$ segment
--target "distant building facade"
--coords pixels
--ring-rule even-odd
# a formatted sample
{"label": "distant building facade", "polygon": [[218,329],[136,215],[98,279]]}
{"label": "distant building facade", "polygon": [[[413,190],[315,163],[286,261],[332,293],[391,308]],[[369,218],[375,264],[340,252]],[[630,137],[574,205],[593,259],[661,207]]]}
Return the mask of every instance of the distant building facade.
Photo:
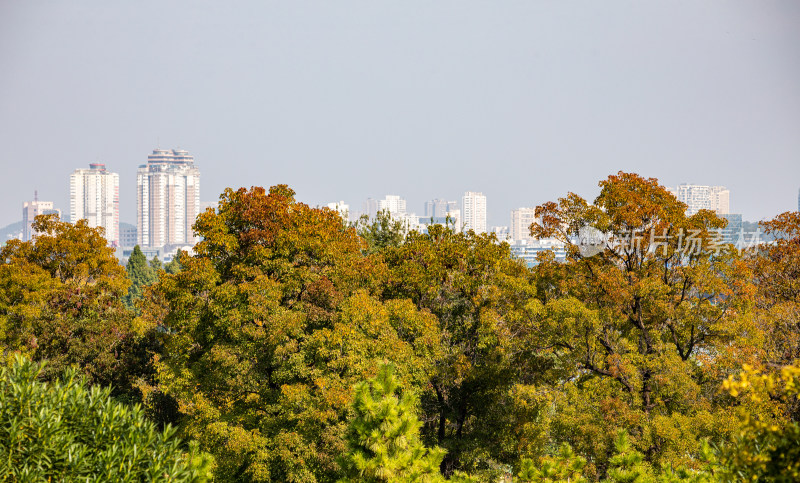
{"label": "distant building facade", "polygon": [[447,216],[447,214],[459,209],[458,206],[458,202],[454,201],[448,201],[440,199],[436,199],[425,202],[424,215],[427,218],[443,218]]}
{"label": "distant building facade", "polygon": [[396,195],[388,195],[383,199],[378,201],[378,211],[388,211],[392,216],[403,215],[407,213],[407,205],[406,200]]}
{"label": "distant building facade", "polygon": [[562,263],[566,260],[567,250],[565,244],[555,239],[544,239],[531,242],[524,240],[510,242],[510,250],[513,257],[520,259],[529,267],[533,267],[539,263],[537,256],[541,253],[549,251],[553,252],[555,260]]}
{"label": "distant building facade", "polygon": [[516,241],[523,240],[533,241],[534,239],[530,234],[530,225],[536,221],[535,208],[523,207],[511,211],[511,222],[509,228],[509,235],[511,239]]}
{"label": "distant building facade", "polygon": [[366,215],[368,218],[372,219],[376,216],[378,209],[378,201],[372,198],[367,198],[367,200],[362,203],[362,215]]}
{"label": "distant building facade", "polygon": [[479,192],[473,192],[469,191],[464,193],[462,200],[462,210],[463,222],[465,231],[473,230],[477,233],[486,233],[487,227],[486,196]]}
{"label": "distant building facade", "polygon": [[70,175],[70,222],[75,224],[78,220],[86,219],[90,227],[102,227],[105,232],[105,237],[111,246],[120,246],[119,219],[119,174],[107,171],[105,164],[94,163],[87,169],[77,169]]}
{"label": "distant building facade", "polygon": [[136,226],[126,223],[120,223],[120,246],[124,248],[130,248],[135,247],[138,243],[138,237],[137,235],[138,231]]}
{"label": "distant building facade", "polygon": [[32,229],[32,224],[36,216],[48,214],[57,214],[60,218],[61,214],[60,210],[55,209],[52,201],[38,201],[38,194],[36,194],[33,201],[24,202],[22,216],[23,220],[22,227],[22,241],[29,241],[35,233]]}
{"label": "distant building facade", "polygon": [[339,212],[340,215],[345,222],[349,222],[350,209],[349,205],[342,200],[337,202],[328,203],[327,206],[331,210]]}
{"label": "distant building facade", "polygon": [[510,237],[509,226],[492,226],[490,230],[491,233],[494,233],[499,241],[509,241]]}
{"label": "distant building facade", "polygon": [[445,221],[449,220],[452,224],[453,228],[455,232],[460,232],[462,229],[463,220],[462,213],[461,209],[452,209],[446,213]]}
{"label": "distant building facade", "polygon": [[736,244],[737,242],[743,234],[743,220],[741,214],[723,214],[722,218],[726,219],[727,223],[726,227],[720,230],[723,237],[723,243],[730,244]]}
{"label": "distant building facade", "polygon": [[723,186],[714,186],[690,184],[679,184],[676,190],[669,190],[675,194],[677,199],[687,205],[687,215],[691,216],[704,209],[713,211],[719,215],[729,214],[730,210],[730,191]]}
{"label": "distant building facade", "polygon": [[200,209],[200,171],[194,164],[194,159],[186,150],[168,150],[156,149],[148,158],[147,164],[141,165],[137,171],[137,232],[138,244],[142,247],[157,247],[187,245],[193,245],[196,241],[192,228]]}
{"label": "distant building facade", "polygon": [[710,189],[711,205],[711,209],[719,215],[730,214],[730,191],[723,186],[711,186]]}

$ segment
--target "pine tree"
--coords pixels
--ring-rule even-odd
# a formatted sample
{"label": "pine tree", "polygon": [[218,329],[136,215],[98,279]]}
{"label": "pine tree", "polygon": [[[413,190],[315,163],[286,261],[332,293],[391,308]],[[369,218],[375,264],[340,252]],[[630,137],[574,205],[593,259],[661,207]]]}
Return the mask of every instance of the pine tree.
{"label": "pine tree", "polygon": [[626,483],[645,483],[656,482],[649,467],[644,461],[644,456],[631,445],[628,435],[624,430],[620,430],[617,434],[614,444],[616,453],[609,461],[608,480],[613,482]]}
{"label": "pine tree", "polygon": [[142,298],[143,288],[157,281],[157,273],[149,263],[138,245],[136,245],[130,257],[126,266],[127,275],[131,283],[127,294],[123,299],[125,306],[132,310],[136,310],[135,305],[137,300]]}
{"label": "pine tree", "polygon": [[530,459],[523,459],[521,463],[521,467],[517,477],[519,482],[544,483],[579,483],[589,481],[583,476],[582,472],[587,462],[583,457],[575,454],[571,446],[564,443],[559,450],[558,455],[552,456],[547,456],[541,459],[538,466]]}
{"label": "pine tree", "polygon": [[353,407],[355,414],[349,425],[347,436],[349,451],[342,457],[340,462],[346,476],[339,482],[437,482],[444,481],[439,472],[439,467],[445,452],[439,448],[426,449],[419,437],[420,424],[415,413],[415,399],[410,393],[401,391],[393,372],[393,366],[384,364],[380,367],[377,376],[373,379],[356,385]]}
{"label": "pine tree", "polygon": [[152,269],[156,274],[156,276],[159,271],[163,270],[163,265],[159,258],[156,256],[151,260],[150,261],[150,266]]}

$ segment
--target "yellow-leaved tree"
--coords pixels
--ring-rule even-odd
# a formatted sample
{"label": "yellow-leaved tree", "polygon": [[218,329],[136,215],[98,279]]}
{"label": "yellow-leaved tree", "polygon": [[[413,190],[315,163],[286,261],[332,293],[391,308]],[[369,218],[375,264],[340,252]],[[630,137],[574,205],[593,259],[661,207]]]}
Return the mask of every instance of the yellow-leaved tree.
{"label": "yellow-leaved tree", "polygon": [[708,210],[687,216],[686,207],[654,179],[621,172],[600,182],[600,195],[591,203],[572,193],[536,208],[538,222],[531,226],[532,234],[540,238],[555,237],[567,246],[568,254],[564,264],[545,257],[535,271],[541,304],[538,330],[529,338],[530,350],[551,355],[558,361],[552,382],[556,384],[555,415],[549,432],[556,441],[567,442],[588,459],[588,469],[600,477],[607,471],[613,438],[620,427],[631,435],[631,441],[651,466],[697,466],[703,438],[722,439],[737,425],[716,390],[747,343],[744,336],[753,333],[748,315],[754,291],[748,267],[736,252],[725,249],[717,232],[726,222]]}

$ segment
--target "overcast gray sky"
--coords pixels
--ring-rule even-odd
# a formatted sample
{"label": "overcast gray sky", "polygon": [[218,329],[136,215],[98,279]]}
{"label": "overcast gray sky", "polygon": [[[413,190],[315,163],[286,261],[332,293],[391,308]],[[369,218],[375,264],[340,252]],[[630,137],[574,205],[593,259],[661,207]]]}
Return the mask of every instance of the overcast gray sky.
{"label": "overcast gray sky", "polygon": [[21,205],[38,189],[40,197],[68,210],[68,176],[72,170],[99,161],[121,174],[121,221],[135,222],[135,170],[155,147],[189,149],[202,172],[202,200],[215,200],[225,187],[287,183],[310,205],[343,199],[357,211],[365,198],[399,193],[421,215],[424,201],[436,197],[456,199],[466,190],[482,191],[488,196],[489,225],[507,225],[511,208],[536,205],[573,191],[594,198],[599,180],[622,169],[658,178],[667,186],[685,182],[726,185],[731,191],[732,210],[752,221],[796,208],[800,176],[800,2],[794,0],[576,1],[185,1],[116,2],[0,0],[0,227],[21,219]]}

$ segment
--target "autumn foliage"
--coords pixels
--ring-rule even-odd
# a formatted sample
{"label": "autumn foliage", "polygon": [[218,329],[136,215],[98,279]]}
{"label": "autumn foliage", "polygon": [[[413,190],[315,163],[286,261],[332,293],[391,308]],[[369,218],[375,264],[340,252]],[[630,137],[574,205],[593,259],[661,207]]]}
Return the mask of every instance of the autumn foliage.
{"label": "autumn foliage", "polygon": [[[337,481],[574,481],[731,481],[756,475],[764,481],[780,481],[780,471],[796,471],[785,455],[795,455],[800,414],[796,388],[796,366],[800,353],[800,214],[787,212],[762,225],[777,242],[740,251],[719,242],[725,220],[706,210],[688,217],[685,206],[655,180],[621,172],[601,181],[599,197],[588,201],[573,193],[538,207],[532,235],[559,239],[568,249],[563,263],[545,254],[532,269],[513,257],[508,245],[493,237],[437,225],[404,234],[389,217],[348,226],[335,211],[303,205],[286,185],[224,191],[217,207],[200,214],[193,228],[202,241],[166,270],[150,271],[143,256],[132,257],[127,275],[105,244],[101,230],[40,217],[35,242],[11,242],[3,248],[0,269],[0,337],[6,362],[18,353],[49,362],[42,375],[51,381],[72,366],[98,387],[111,384],[116,398],[143,403],[143,412],[158,425],[174,424],[184,442],[214,456],[214,477],[220,481],[332,482]],[[583,244],[588,235],[601,242]]]}

